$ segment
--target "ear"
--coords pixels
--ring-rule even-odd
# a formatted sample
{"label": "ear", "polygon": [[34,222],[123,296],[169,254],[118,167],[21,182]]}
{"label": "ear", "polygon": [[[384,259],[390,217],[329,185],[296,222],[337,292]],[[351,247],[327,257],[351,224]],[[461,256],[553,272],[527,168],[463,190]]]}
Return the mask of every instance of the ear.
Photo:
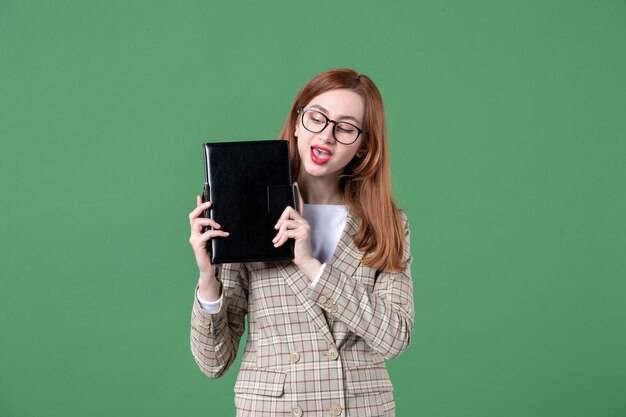
{"label": "ear", "polygon": [[360,159],[361,158],[366,155],[367,149],[367,142],[365,141],[363,141],[360,146],[356,153],[356,157]]}
{"label": "ear", "polygon": [[297,112],[296,110],[296,119],[294,122],[295,126],[293,128],[293,135],[296,139],[300,134],[300,118],[301,114],[299,109]]}

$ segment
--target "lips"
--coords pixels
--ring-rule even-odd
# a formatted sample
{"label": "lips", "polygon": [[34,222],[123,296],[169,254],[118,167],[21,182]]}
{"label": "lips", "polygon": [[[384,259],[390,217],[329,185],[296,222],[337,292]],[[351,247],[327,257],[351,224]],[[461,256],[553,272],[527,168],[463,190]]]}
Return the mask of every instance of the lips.
{"label": "lips", "polygon": [[310,156],[311,154],[311,160],[318,165],[322,165],[328,162],[332,157],[332,152],[327,148],[322,147],[317,145],[311,147]]}

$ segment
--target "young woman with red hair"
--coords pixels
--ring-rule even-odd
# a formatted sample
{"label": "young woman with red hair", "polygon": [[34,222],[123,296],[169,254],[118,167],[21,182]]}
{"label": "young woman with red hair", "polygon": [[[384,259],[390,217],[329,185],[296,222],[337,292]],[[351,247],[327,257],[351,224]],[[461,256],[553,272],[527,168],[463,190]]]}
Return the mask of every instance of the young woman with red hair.
{"label": "young woman with red hair", "polygon": [[[236,416],[394,416],[395,412],[393,389],[383,360],[396,357],[408,347],[414,319],[408,220],[395,204],[391,191],[388,146],[383,102],[379,91],[370,78],[351,69],[333,69],[317,75],[300,90],[290,110],[279,139],[289,141],[294,179],[301,194],[300,212],[288,206],[276,224],[275,246],[283,245],[289,239],[294,239],[294,260],[284,262],[257,262],[222,265],[218,281],[206,251],[206,242],[212,238],[227,238],[228,234],[213,220],[201,216],[211,203],[197,198],[197,206],[190,214],[191,234],[190,238],[200,273],[192,310],[191,331],[191,350],[203,373],[212,378],[220,377],[235,359],[247,315],[248,335],[235,389]],[[206,225],[214,228],[202,233]]]}

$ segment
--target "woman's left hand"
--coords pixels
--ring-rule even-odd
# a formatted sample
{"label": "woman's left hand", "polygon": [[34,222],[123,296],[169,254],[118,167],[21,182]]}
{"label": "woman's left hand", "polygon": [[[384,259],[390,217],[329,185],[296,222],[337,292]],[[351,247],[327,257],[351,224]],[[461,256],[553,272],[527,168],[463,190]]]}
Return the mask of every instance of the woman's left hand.
{"label": "woman's left hand", "polygon": [[294,257],[293,262],[312,280],[318,274],[321,263],[312,256],[311,242],[310,239],[311,228],[307,220],[302,215],[303,201],[297,188],[298,196],[298,205],[300,212],[289,206],[283,212],[275,226],[278,232],[273,241],[275,247],[279,247],[285,243],[290,237],[295,240],[294,249]]}

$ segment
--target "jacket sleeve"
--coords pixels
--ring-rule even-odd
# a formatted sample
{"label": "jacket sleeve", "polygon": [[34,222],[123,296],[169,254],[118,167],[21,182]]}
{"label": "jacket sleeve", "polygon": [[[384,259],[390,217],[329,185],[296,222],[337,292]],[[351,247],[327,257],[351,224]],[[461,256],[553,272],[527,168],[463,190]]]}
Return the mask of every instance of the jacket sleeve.
{"label": "jacket sleeve", "polygon": [[194,293],[194,300],[192,308],[190,343],[193,356],[201,371],[209,378],[218,378],[226,372],[235,359],[240,339],[245,327],[245,316],[247,312],[248,298],[248,275],[244,264],[223,264],[221,268],[222,300],[219,310],[213,314],[206,312],[201,306]]}
{"label": "jacket sleeve", "polygon": [[309,290],[308,296],[338,320],[344,323],[350,331],[363,338],[370,347],[387,359],[394,358],[408,348],[414,322],[413,288],[410,268],[412,261],[407,217],[402,213],[405,236],[402,260],[403,269],[398,272],[378,272],[372,293],[368,292],[367,288],[353,277],[346,274],[331,264],[327,264],[315,288]]}

